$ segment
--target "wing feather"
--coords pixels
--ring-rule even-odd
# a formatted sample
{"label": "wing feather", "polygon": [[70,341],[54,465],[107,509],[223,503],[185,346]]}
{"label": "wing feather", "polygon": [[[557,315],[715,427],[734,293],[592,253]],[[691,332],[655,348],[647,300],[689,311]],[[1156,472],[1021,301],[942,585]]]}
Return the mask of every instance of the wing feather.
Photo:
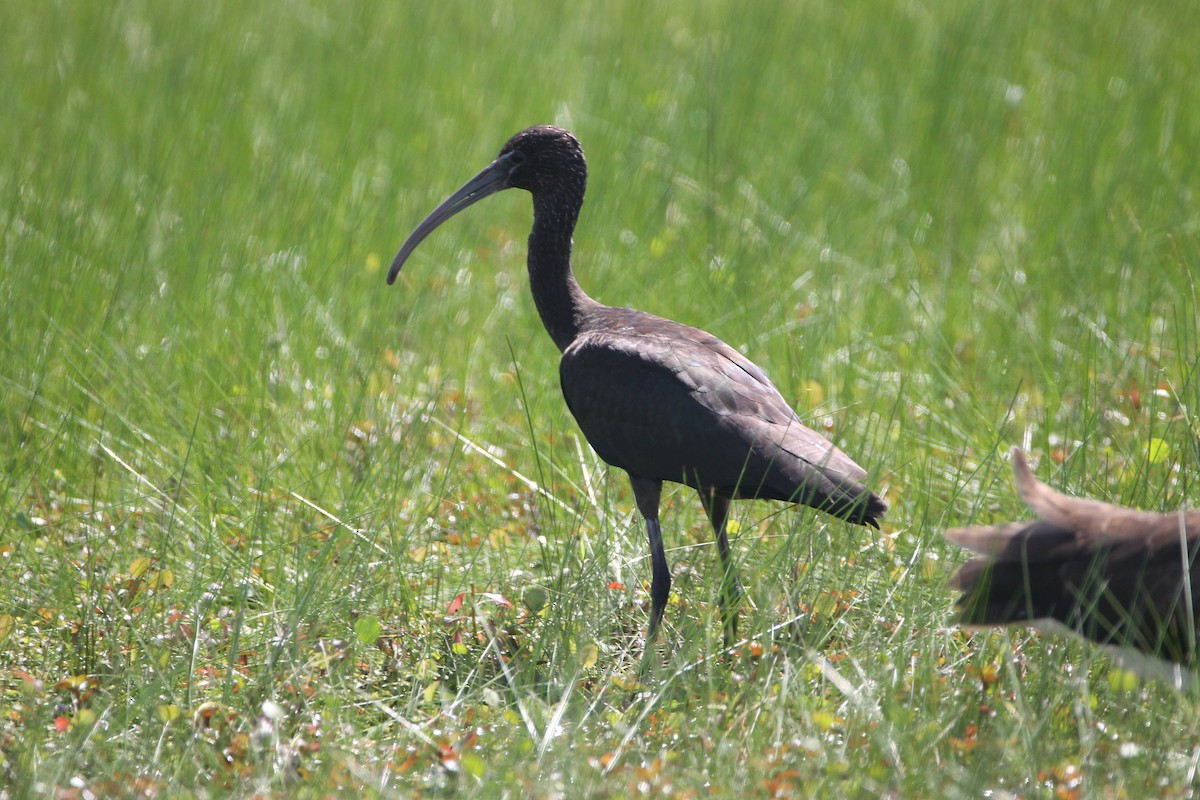
{"label": "wing feather", "polygon": [[567,404],[594,449],[606,461],[636,475],[680,482],[735,497],[757,497],[805,502],[849,517],[853,506],[869,521],[882,514],[887,507],[861,484],[867,473],[829,440],[805,426],[764,373],[734,349],[703,331],[639,313],[609,308],[627,314],[624,325],[614,325],[611,320],[581,335],[564,353],[559,372]]}

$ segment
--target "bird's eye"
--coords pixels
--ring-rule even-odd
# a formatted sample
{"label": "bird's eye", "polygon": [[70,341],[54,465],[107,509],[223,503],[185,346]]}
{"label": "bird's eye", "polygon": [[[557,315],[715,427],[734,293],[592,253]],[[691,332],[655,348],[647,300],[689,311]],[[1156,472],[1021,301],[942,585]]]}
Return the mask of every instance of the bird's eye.
{"label": "bird's eye", "polygon": [[525,155],[522,151],[514,150],[510,155],[510,163],[516,165],[522,163],[525,159]]}

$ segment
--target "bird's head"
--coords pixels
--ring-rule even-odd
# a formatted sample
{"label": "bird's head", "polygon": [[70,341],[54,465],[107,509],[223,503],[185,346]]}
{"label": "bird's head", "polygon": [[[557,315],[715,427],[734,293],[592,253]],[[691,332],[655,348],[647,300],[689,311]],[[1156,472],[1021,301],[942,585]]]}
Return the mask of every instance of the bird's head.
{"label": "bird's head", "polygon": [[489,195],[508,188],[522,188],[534,194],[535,198],[568,197],[581,204],[586,181],[586,164],[581,145],[569,131],[551,126],[535,126],[520,132],[507,141],[496,159],[431,212],[410,235],[399,251],[388,273],[387,282],[393,283],[404,263],[420,242],[444,221]]}
{"label": "bird's head", "polygon": [[586,164],[580,143],[569,131],[551,126],[535,126],[513,135],[501,150],[496,162],[505,161],[509,167],[506,186],[525,189],[535,194],[554,193],[564,189],[578,190],[580,180],[586,180]]}

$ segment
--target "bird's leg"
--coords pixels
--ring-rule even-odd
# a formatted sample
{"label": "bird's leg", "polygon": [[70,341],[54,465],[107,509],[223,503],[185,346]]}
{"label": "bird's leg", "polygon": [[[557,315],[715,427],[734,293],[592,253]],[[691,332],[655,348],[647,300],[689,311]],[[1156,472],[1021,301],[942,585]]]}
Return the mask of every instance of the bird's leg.
{"label": "bird's leg", "polygon": [[659,504],[662,486],[662,481],[631,476],[630,479],[638,509],[646,521],[649,540],[652,571],[651,594],[651,612],[647,635],[647,644],[653,642],[656,637],[670,592],[671,577],[666,558],[659,520]]}
{"label": "bird's leg", "polygon": [[730,506],[730,499],[705,491],[700,491],[700,498],[715,532],[722,573],[720,589],[721,612],[726,646],[732,646],[737,637],[737,607],[740,591],[736,576],[736,572],[726,528]]}

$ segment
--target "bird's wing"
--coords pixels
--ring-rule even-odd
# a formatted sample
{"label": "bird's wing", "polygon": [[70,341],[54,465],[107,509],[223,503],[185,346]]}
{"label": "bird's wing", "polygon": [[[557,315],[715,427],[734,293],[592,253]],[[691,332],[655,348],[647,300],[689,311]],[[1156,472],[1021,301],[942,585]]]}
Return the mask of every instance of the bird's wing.
{"label": "bird's wing", "polygon": [[683,344],[592,331],[580,337],[564,352],[560,367],[561,385],[569,407],[594,449],[609,463],[645,477],[682,481],[686,464],[694,466],[705,454],[699,444],[717,435],[726,423],[722,414],[710,407],[713,397],[695,391],[695,382],[687,376],[687,349]]}
{"label": "bird's wing", "polygon": [[1034,476],[1019,448],[1013,448],[1012,461],[1018,492],[1026,504],[1038,515],[1038,519],[1030,522],[951,529],[944,536],[955,544],[995,559],[1051,560],[1061,558],[1064,553],[1077,553],[1107,547],[1119,555],[1126,550],[1162,546],[1179,540],[1181,527],[1195,536],[1200,535],[1200,512],[1152,513],[1089,499],[1071,497],[1049,487]]}
{"label": "bird's wing", "polygon": [[[611,325],[582,334],[564,353],[560,373],[564,395],[571,410],[593,447],[607,462],[638,475],[701,485],[734,495],[795,499],[798,485],[811,492],[804,501],[822,508],[823,499],[865,493],[859,483],[866,473],[828,440],[806,427],[759,368],[728,346],[705,332],[664,320],[636,317],[626,326]],[[883,503],[873,498],[871,516],[882,514]]]}
{"label": "bird's wing", "polygon": [[700,391],[723,384],[738,387],[732,394],[737,399],[730,404],[731,394],[717,390],[711,402],[715,409],[736,419],[745,430],[757,430],[760,438],[775,445],[788,455],[819,468],[828,475],[840,481],[859,483],[867,477],[868,473],[825,437],[804,425],[797,414],[761,370],[736,350],[714,337],[709,336],[702,344],[715,358],[688,372]]}

